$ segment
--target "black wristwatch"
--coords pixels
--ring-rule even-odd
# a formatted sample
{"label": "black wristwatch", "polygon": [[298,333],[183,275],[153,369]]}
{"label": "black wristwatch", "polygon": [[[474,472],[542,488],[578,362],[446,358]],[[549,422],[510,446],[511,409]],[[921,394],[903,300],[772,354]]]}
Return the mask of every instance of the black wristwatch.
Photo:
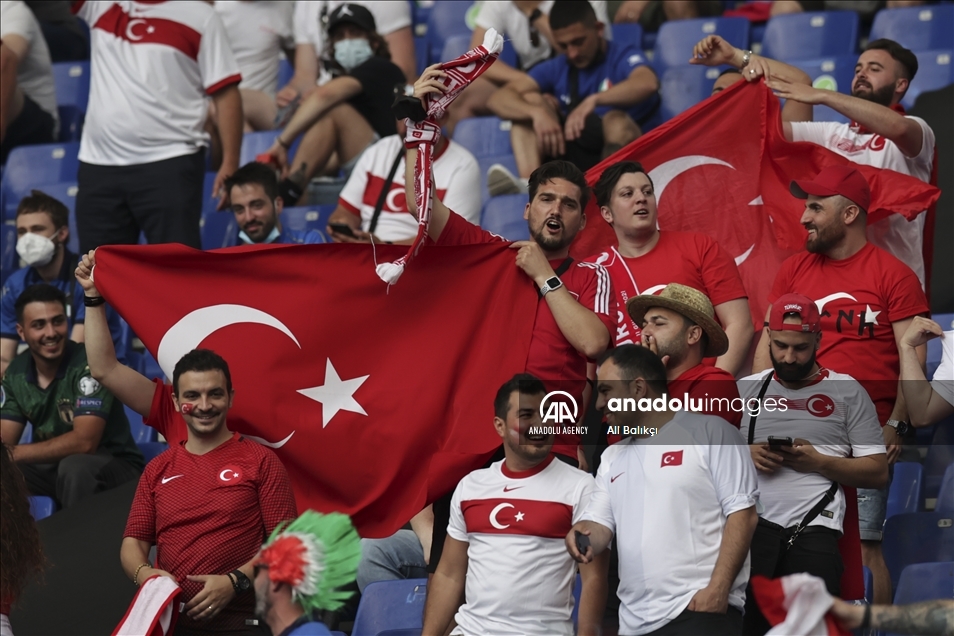
{"label": "black wristwatch", "polygon": [[896,429],[898,435],[903,437],[907,434],[910,429],[909,424],[903,420],[899,420],[889,419],[886,423],[887,426],[890,426]]}
{"label": "black wristwatch", "polygon": [[251,580],[242,572],[237,569],[229,573],[233,588],[236,594],[238,594],[249,590],[252,586]]}

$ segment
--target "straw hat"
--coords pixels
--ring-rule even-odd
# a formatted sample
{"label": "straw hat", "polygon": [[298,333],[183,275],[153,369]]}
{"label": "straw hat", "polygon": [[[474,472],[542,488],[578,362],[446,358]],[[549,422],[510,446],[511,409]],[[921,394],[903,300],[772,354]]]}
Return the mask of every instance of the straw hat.
{"label": "straw hat", "polygon": [[728,338],[725,332],[714,319],[714,308],[708,297],[696,289],[676,283],[670,283],[657,295],[641,295],[631,298],[627,303],[627,309],[630,316],[637,325],[641,325],[647,310],[653,307],[662,307],[679,313],[701,327],[708,337],[708,345],[704,353],[704,357],[718,357],[728,350]]}

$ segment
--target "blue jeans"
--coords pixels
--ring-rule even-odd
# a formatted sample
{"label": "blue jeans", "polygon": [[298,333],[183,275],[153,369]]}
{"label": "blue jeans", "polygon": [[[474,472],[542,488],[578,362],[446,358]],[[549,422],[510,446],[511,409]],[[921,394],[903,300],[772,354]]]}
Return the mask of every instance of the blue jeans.
{"label": "blue jeans", "polygon": [[357,583],[362,594],[367,585],[376,581],[427,578],[427,566],[420,541],[412,530],[403,529],[384,539],[361,539],[362,556],[357,569]]}

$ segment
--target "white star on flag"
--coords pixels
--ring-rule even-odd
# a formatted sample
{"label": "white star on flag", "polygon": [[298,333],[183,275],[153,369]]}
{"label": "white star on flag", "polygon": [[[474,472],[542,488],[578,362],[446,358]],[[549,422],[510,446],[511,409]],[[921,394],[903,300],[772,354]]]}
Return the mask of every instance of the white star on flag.
{"label": "white star on flag", "polygon": [[520,512],[518,512],[515,516],[515,521],[519,522],[523,520],[524,518],[524,513]]}
{"label": "white star on flag", "polygon": [[324,385],[298,390],[299,393],[322,404],[322,412],[323,428],[327,426],[331,419],[341,410],[367,415],[364,409],[354,398],[354,394],[370,376],[368,375],[348,380],[342,381],[329,358],[326,363],[326,369]]}
{"label": "white star on flag", "polygon": [[870,305],[866,305],[865,319],[864,320],[865,324],[879,325],[877,317],[882,311],[872,311]]}

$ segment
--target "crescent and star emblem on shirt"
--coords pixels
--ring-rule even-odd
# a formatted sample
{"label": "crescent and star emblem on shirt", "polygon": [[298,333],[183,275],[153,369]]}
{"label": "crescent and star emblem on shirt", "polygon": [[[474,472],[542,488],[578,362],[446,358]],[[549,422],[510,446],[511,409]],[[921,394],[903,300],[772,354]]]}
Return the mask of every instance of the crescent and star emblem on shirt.
{"label": "crescent and star emblem on shirt", "polygon": [[836,292],[815,301],[818,310],[820,314],[822,313],[826,304],[831,301],[843,298],[849,299],[853,301],[858,301],[855,297],[845,292]]}
{"label": "crescent and star emblem on shirt", "polygon": [[[491,512],[489,516],[489,521],[494,528],[501,530],[509,528],[511,524],[502,524],[498,521],[497,516],[501,511],[507,508],[514,508],[513,504],[505,502],[497,505]],[[520,522],[524,520],[524,513],[518,511],[514,518],[516,522]]]}
{"label": "crescent and star emblem on shirt", "polygon": [[[137,18],[129,21],[127,24],[125,36],[131,41],[140,41],[143,39],[144,35],[141,30],[138,35],[134,32],[134,27],[147,24],[146,20]],[[155,32],[155,26],[146,26],[145,33],[151,34]]]}
{"label": "crescent and star emblem on shirt", "polygon": [[806,408],[813,416],[820,417],[827,417],[833,413],[835,406],[833,401],[829,396],[821,394],[817,394],[810,397],[806,402]]}
{"label": "crescent and star emblem on shirt", "polygon": [[[171,377],[175,365],[182,356],[199,346],[211,334],[230,325],[245,323],[261,324],[282,332],[301,349],[301,345],[291,330],[281,321],[271,314],[245,305],[229,304],[219,304],[194,310],[181,318],[162,336],[157,352],[157,361],[167,376]],[[342,381],[330,358],[326,358],[324,384],[297,390],[297,393],[322,404],[322,428],[326,427],[334,416],[341,410],[368,415],[359,402],[354,398],[354,394],[370,376],[366,375]],[[276,450],[286,444],[294,434],[295,430],[276,443],[254,436],[246,436]]]}
{"label": "crescent and star emblem on shirt", "polygon": [[224,482],[229,482],[234,481],[240,479],[241,474],[235,470],[231,468],[224,468],[219,474],[219,479]]}

